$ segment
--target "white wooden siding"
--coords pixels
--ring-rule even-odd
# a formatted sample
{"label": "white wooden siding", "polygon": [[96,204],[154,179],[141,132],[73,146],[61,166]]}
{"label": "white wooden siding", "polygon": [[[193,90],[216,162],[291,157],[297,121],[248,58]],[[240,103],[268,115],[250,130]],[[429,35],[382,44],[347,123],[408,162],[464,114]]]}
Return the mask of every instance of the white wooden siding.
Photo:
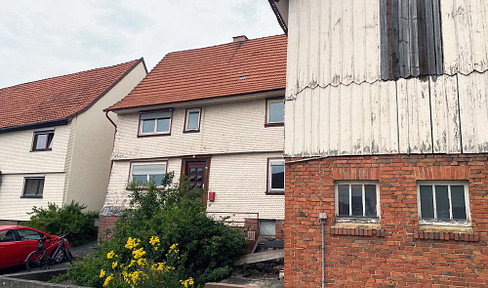
{"label": "white wooden siding", "polygon": [[441,5],[445,76],[414,78],[385,82],[380,80],[380,37],[379,0],[354,1],[330,0],[290,0],[288,28],[288,56],[285,119],[285,155],[301,157],[312,156],[409,153],[488,153],[488,80],[488,25],[488,0],[442,0]]}

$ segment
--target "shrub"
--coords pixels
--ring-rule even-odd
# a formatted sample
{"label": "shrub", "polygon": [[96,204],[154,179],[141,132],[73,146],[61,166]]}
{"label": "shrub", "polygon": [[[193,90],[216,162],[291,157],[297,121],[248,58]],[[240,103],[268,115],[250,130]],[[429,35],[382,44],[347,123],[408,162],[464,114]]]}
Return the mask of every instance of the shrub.
{"label": "shrub", "polygon": [[97,229],[94,222],[98,217],[98,213],[94,212],[83,212],[86,206],[73,201],[70,204],[60,207],[53,203],[49,203],[47,208],[43,208],[33,207],[33,211],[28,214],[32,215],[29,221],[21,223],[23,225],[35,228],[50,234],[60,236],[70,231],[69,240],[71,245],[78,246],[97,240]]}
{"label": "shrub", "polygon": [[[101,267],[106,267],[105,273],[113,273],[113,278],[108,282],[119,283],[121,277],[111,267],[114,259],[107,259],[107,254],[114,252],[122,263],[121,270],[130,263],[131,253],[126,247],[128,239],[136,238],[141,240],[138,247],[147,252],[144,265],[134,264],[138,270],[148,275],[153,272],[149,270],[152,264],[165,263],[175,269],[160,274],[159,279],[165,280],[158,287],[186,287],[190,287],[190,276],[196,287],[201,287],[207,282],[220,280],[229,274],[234,260],[245,251],[245,239],[243,233],[207,216],[204,210],[201,199],[202,189],[190,189],[187,184],[177,186],[172,184],[173,175],[169,173],[163,182],[163,189],[157,189],[153,182],[148,187],[142,188],[133,184],[130,188],[132,200],[130,208],[124,211],[117,221],[113,231],[113,236],[109,241],[102,244],[94,259],[87,259],[75,264],[68,272],[70,278],[78,285],[102,287],[105,282],[99,276]],[[174,244],[178,245],[178,257],[170,260],[168,256],[174,248]],[[158,249],[154,252],[154,246],[148,240],[158,238]],[[154,287],[143,281],[133,287]],[[147,279],[155,279],[154,276]]]}

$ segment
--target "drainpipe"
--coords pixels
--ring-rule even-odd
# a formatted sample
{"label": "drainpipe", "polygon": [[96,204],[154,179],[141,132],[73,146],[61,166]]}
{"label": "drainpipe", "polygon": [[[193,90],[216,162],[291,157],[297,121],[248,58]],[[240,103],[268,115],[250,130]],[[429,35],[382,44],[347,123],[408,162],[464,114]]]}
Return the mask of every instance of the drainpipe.
{"label": "drainpipe", "polygon": [[108,114],[110,111],[105,111],[105,115],[106,117],[111,123],[114,127],[115,128],[114,137],[117,131],[117,126],[114,121],[110,118]]}
{"label": "drainpipe", "polygon": [[322,269],[321,286],[323,288],[325,288],[325,225],[327,217],[327,215],[325,212],[319,214],[319,218],[321,225],[321,230],[322,244],[321,248],[322,258],[321,271]]}

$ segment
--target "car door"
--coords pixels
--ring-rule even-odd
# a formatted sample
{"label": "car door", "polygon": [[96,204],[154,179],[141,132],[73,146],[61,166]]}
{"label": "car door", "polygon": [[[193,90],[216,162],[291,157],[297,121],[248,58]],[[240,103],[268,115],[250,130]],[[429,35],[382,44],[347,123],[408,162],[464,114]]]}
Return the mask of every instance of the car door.
{"label": "car door", "polygon": [[19,249],[17,261],[20,261],[20,264],[24,263],[25,260],[29,254],[33,251],[37,249],[37,247],[38,239],[42,238],[42,235],[38,232],[33,230],[27,229],[16,229],[15,231],[17,234],[18,239],[19,237],[19,247],[21,247],[21,249]]}
{"label": "car door", "polygon": [[0,268],[4,268],[6,267],[18,265],[18,256],[23,247],[22,247],[20,243],[17,239],[15,235],[14,230],[4,230],[0,232]]}

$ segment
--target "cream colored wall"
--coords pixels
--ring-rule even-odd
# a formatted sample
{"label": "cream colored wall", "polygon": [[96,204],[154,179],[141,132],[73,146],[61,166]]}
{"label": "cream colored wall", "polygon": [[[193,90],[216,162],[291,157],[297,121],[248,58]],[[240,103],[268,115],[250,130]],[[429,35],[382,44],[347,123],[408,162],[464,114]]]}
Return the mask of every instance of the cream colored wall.
{"label": "cream colored wall", "polygon": [[137,137],[139,118],[139,113],[123,114],[119,115],[118,122],[118,129],[112,159],[125,159],[152,158],[161,155],[165,157],[172,157],[186,155],[255,152],[283,151],[284,127],[264,127],[265,118],[266,98],[243,101],[230,101],[226,103],[187,106],[187,108],[202,107],[201,129],[199,133],[183,133],[185,117],[185,108],[175,108],[173,112],[171,136]]}
{"label": "cream colored wall", "polygon": [[[52,202],[62,206],[64,183],[66,177],[65,168],[66,155],[69,139],[70,124],[61,126],[52,127],[55,131],[52,150],[46,151],[30,152],[32,144],[34,130],[28,130],[12,132],[0,134],[0,141],[1,145],[0,154],[0,171],[2,171],[0,190],[0,219],[5,220],[27,220],[29,217],[26,212],[31,212],[33,206],[42,207],[46,207],[48,202]],[[43,194],[43,198],[20,198],[23,192],[24,180],[26,176],[45,176],[45,184]]]}
{"label": "cream colored wall", "polygon": [[[102,208],[107,188],[111,162],[110,157],[113,145],[114,127],[106,118],[104,109],[115,103],[123,98],[145,77],[146,73],[144,66],[141,62],[126,76],[106,94],[85,112],[77,116],[76,130],[74,134],[75,140],[73,144],[69,179],[67,186],[66,202],[68,203],[74,200],[87,205],[88,210],[98,211]],[[116,123],[117,118],[115,114],[111,113],[110,116]]]}

